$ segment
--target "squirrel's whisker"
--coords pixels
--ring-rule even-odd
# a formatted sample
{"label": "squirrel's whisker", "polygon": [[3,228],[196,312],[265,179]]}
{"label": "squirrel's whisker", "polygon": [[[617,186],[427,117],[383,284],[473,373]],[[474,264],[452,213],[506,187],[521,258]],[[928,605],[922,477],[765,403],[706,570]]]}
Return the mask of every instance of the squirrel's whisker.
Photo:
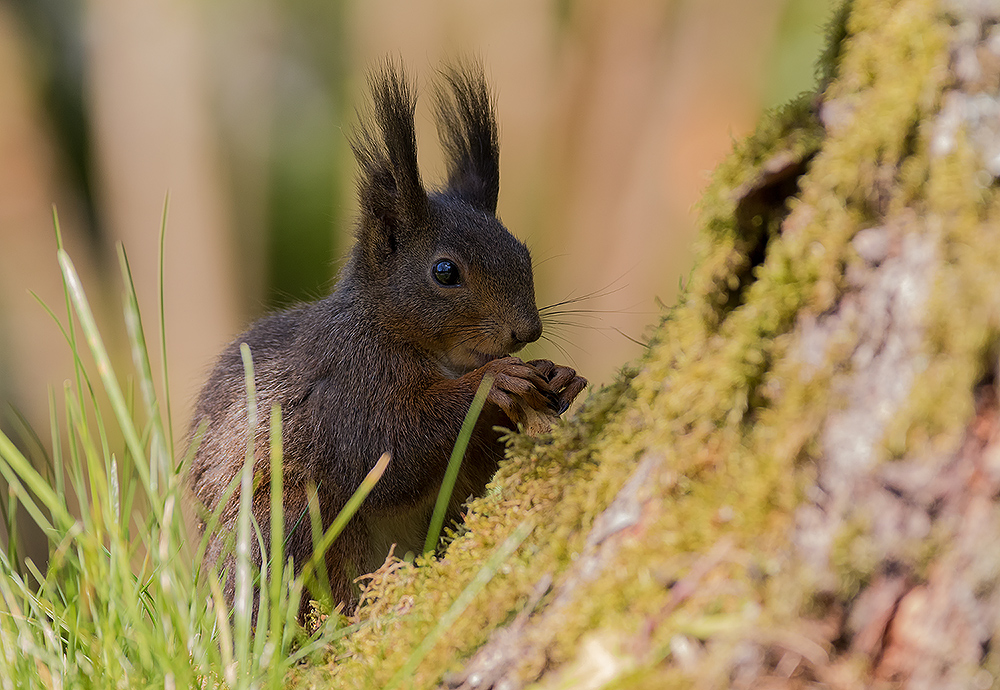
{"label": "squirrel's whisker", "polygon": [[[558,350],[562,355],[572,362],[575,360],[573,358],[564,346],[554,340],[551,336],[543,335],[540,339],[547,342]],[[575,361],[574,364],[575,367]]]}
{"label": "squirrel's whisker", "polygon": [[617,293],[626,288],[628,285],[622,285],[611,290],[611,286],[621,278],[614,281],[606,287],[578,297],[570,297],[558,302],[548,305],[539,308],[539,312],[544,312],[557,307],[581,302],[589,300],[600,299]]}

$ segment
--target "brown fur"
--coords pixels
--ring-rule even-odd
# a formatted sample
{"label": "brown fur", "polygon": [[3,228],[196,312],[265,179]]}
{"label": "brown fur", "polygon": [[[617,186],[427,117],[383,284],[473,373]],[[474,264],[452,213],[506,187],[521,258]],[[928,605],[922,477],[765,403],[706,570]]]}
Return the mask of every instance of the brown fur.
{"label": "brown fur", "polygon": [[[256,429],[255,474],[269,477],[268,411],[275,402],[282,408],[285,549],[299,569],[312,556],[313,540],[307,500],[314,488],[326,529],[382,453],[392,454],[385,474],[328,553],[326,563],[334,598],[349,604],[357,598],[351,580],[380,566],[394,542],[398,553],[422,548],[430,513],[460,427],[482,378],[489,373],[494,383],[464,459],[452,503],[452,518],[466,497],[481,494],[503,454],[495,426],[509,427],[562,412],[587,383],[571,369],[540,360],[526,363],[509,355],[541,335],[529,252],[495,217],[499,179],[497,129],[489,90],[479,66],[446,70],[438,98],[439,131],[448,156],[448,186],[441,192],[427,193],[418,174],[413,119],[415,99],[402,71],[389,64],[371,78],[375,122],[362,126],[352,142],[359,165],[360,214],[356,244],[333,292],[323,300],[267,316],[237,338],[222,353],[198,400],[191,429],[208,424],[189,473],[189,486],[206,508],[213,511],[243,465],[248,439],[245,384],[239,344],[247,342],[253,355],[259,414]],[[237,498],[223,508],[220,530],[211,536],[206,561],[231,572],[233,557],[223,547],[236,525]],[[269,551],[269,483],[263,480],[254,493],[252,511]],[[433,269],[444,258],[459,269],[460,285],[440,285]],[[252,538],[251,559],[259,569],[263,554]],[[225,594],[233,597],[233,578],[229,573]]]}

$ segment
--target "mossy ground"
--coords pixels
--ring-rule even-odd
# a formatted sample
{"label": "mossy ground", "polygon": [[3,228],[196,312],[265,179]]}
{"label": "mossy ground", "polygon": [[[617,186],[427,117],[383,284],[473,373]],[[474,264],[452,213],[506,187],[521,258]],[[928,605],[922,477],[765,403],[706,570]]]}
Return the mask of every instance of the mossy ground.
{"label": "mossy ground", "polygon": [[[769,114],[718,170],[703,200],[697,265],[678,304],[665,313],[640,361],[624,369],[617,383],[593,394],[576,415],[539,440],[517,435],[488,495],[469,506],[465,530],[441,558],[396,564],[375,576],[358,618],[367,625],[346,640],[328,665],[312,668],[298,680],[340,687],[382,687],[395,675],[499,545],[526,520],[534,528],[403,686],[432,688],[488,641],[493,630],[512,621],[543,576],[551,574],[555,593],[571,571],[596,517],[608,506],[642,458],[653,453],[661,459],[640,523],[624,533],[615,561],[596,579],[576,589],[571,613],[528,627],[532,651],[520,660],[516,676],[541,686],[568,685],[603,653],[613,661],[608,687],[728,686],[742,640],[788,639],[820,621],[824,609],[816,594],[849,600],[870,576],[880,557],[867,549],[865,524],[844,525],[831,561],[837,584],[820,584],[798,563],[790,539],[797,507],[815,479],[821,429],[830,412],[844,404],[831,382],[846,373],[854,343],[848,339],[828,346],[823,361],[806,366],[794,353],[802,320],[832,311],[846,288],[845,276],[859,259],[850,242],[857,232],[909,211],[924,221],[917,232],[932,228],[943,259],[936,274],[926,314],[925,364],[878,451],[886,461],[936,446],[952,446],[973,413],[971,391],[989,363],[997,338],[1000,199],[993,184],[982,184],[976,152],[960,142],[950,153],[931,155],[932,122],[949,82],[949,19],[934,0],[854,0],[838,14],[821,68],[821,90]],[[866,672],[860,661],[842,665],[846,681]],[[933,558],[933,546],[913,549],[913,562]],[[676,585],[686,578],[696,586],[679,598]],[[535,609],[545,610],[550,594]]]}

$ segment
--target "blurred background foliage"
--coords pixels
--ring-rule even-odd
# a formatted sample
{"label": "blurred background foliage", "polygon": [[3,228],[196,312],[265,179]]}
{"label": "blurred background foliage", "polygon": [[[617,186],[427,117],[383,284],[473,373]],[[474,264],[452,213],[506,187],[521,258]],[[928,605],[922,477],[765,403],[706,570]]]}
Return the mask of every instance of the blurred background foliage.
{"label": "blurred background foliage", "polygon": [[[269,309],[326,294],[350,244],[354,211],[354,166],[346,137],[366,105],[364,70],[386,55],[399,56],[425,92],[443,59],[480,55],[497,94],[501,136],[501,217],[533,251],[539,305],[591,294],[570,326],[552,326],[552,340],[527,354],[567,361],[595,383],[607,382],[621,364],[636,355],[658,298],[669,304],[691,265],[696,202],[712,167],[751,129],[760,112],[811,88],[823,27],[834,8],[830,0],[141,0],[0,0],[0,426],[18,436],[14,407],[47,439],[49,386],[59,387],[72,371],[68,348],[29,290],[56,309],[63,302],[50,211],[57,206],[67,244],[109,335],[122,343],[119,283],[113,245],[125,242],[151,343],[157,343],[159,225],[165,197],[169,191],[164,294],[175,430],[183,433],[193,399],[215,356],[246,324]],[[426,182],[441,180],[443,168],[426,98],[417,110],[420,160]]]}

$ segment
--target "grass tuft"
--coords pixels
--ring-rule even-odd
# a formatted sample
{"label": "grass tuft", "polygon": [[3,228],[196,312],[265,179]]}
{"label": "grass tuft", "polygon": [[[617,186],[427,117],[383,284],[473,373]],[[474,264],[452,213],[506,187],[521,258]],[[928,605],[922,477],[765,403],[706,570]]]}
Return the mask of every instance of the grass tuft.
{"label": "grass tuft", "polygon": [[[229,574],[200,567],[207,542],[190,534],[181,507],[191,502],[182,481],[193,450],[178,458],[170,430],[165,361],[155,369],[164,376],[163,398],[158,395],[127,255],[118,250],[123,284],[123,313],[132,361],[116,371],[73,263],[58,239],[58,217],[54,215],[67,312],[62,321],[49,309],[74,357],[76,373],[60,395],[50,392],[51,452],[47,452],[30,429],[25,429],[28,455],[0,431],[0,474],[8,487],[0,508],[9,539],[0,552],[0,689],[18,687],[193,687],[282,688],[299,660],[324,650],[346,631],[339,616],[331,616],[310,636],[296,623],[304,587],[283,555],[281,414],[277,406],[270,411],[271,561],[258,573],[249,556],[261,532],[251,512],[253,451],[231,490],[240,492],[236,553],[237,596],[232,610],[221,592]],[[24,556],[18,513],[36,523],[48,545],[48,564],[36,563]],[[326,549],[384,471],[388,458],[383,457],[319,545]],[[248,412],[256,414],[252,361],[247,350]],[[210,530],[218,520],[218,511],[206,521]],[[204,429],[194,433],[194,447]]]}

